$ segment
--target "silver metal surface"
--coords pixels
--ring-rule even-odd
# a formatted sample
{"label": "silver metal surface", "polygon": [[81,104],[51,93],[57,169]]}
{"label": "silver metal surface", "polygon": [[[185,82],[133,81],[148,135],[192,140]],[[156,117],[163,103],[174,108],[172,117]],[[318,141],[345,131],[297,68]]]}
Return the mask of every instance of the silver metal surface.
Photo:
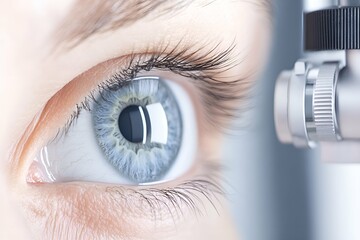
{"label": "silver metal surface", "polygon": [[360,82],[360,50],[347,50],[346,53],[346,63],[347,69],[351,74],[352,79]]}
{"label": "silver metal surface", "polygon": [[[279,77],[276,84],[274,108],[275,122],[276,130],[279,140],[284,143],[291,143],[297,147],[315,147],[320,144],[323,149],[329,150],[328,146],[334,147],[335,145],[328,143],[343,141],[341,148],[339,147],[339,154],[323,154],[328,162],[335,162],[341,160],[337,156],[346,149],[349,153],[360,151],[352,148],[355,146],[360,147],[360,71],[358,67],[360,64],[360,51],[351,50],[346,52],[347,56],[346,63],[336,62],[324,62],[320,64],[311,62],[306,60],[300,60],[295,63],[293,71],[284,71]],[[360,161],[354,153],[354,157],[350,157],[346,160],[340,162],[351,162]],[[339,66],[346,65],[341,71]],[[329,155],[334,157],[329,159]],[[335,147],[332,152],[336,151]],[[349,143],[348,147],[345,143]]]}
{"label": "silver metal surface", "polygon": [[313,94],[313,109],[315,128],[316,132],[314,141],[336,141],[340,138],[338,134],[338,129],[336,116],[335,101],[335,90],[339,72],[338,65],[337,63],[324,63],[319,69],[319,73],[314,85]]}
{"label": "silver metal surface", "polygon": [[337,94],[337,112],[339,124],[340,131],[343,138],[349,140],[356,140],[360,141],[360,66],[360,50],[352,50],[347,52],[347,66],[341,71],[340,76],[341,81],[338,82],[336,96]]}
{"label": "silver metal surface", "polygon": [[[288,94],[288,123],[290,132],[291,132],[293,144],[298,147],[308,147],[309,143],[305,123],[305,97],[306,81],[306,77],[308,69],[302,74],[293,74],[291,78],[289,83]],[[300,63],[304,61],[300,59],[294,66],[302,64],[307,65],[304,63]]]}
{"label": "silver metal surface", "polygon": [[288,92],[289,84],[292,73],[291,71],[284,71],[279,75],[275,89],[275,105],[274,103],[275,120],[274,118],[277,136],[282,143],[291,143],[292,137],[289,129],[288,118]]}
{"label": "silver metal surface", "polygon": [[315,11],[317,10],[331,7],[339,5],[338,4],[338,0],[305,0],[303,1],[304,5],[303,8],[305,13],[306,12]]}
{"label": "silver metal surface", "polygon": [[360,6],[360,0],[339,0],[339,4],[337,5],[342,6]]}

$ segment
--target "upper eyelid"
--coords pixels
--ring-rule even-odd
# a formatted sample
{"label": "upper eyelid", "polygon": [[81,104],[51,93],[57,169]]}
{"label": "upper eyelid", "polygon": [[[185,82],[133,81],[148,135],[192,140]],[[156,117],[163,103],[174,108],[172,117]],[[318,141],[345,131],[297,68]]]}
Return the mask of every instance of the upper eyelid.
{"label": "upper eyelid", "polygon": [[[76,105],[76,109],[70,117],[63,129],[60,129],[59,133],[66,133],[79,114],[81,110],[90,110],[90,102],[95,100],[94,96],[99,91],[105,88],[111,88],[114,84],[119,84],[119,80],[125,80],[135,78],[140,71],[160,70],[171,71],[191,80],[195,86],[199,89],[202,96],[203,105],[206,109],[205,113],[210,124],[220,130],[226,129],[225,122],[237,116],[241,107],[234,103],[240,100],[246,100],[249,83],[245,80],[249,77],[236,77],[232,80],[222,81],[221,75],[225,72],[235,67],[239,64],[234,54],[236,48],[235,41],[225,49],[221,49],[220,42],[211,48],[207,47],[189,47],[183,46],[181,41],[173,47],[167,45],[161,46],[147,53],[134,53],[122,57],[121,66],[110,78],[99,83],[97,89],[91,91],[85,99]],[[243,89],[240,89],[241,85]]]}

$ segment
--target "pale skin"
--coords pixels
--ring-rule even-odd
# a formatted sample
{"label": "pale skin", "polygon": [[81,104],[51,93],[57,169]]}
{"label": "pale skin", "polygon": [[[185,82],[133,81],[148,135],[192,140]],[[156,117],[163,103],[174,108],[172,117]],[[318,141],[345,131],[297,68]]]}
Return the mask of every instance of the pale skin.
{"label": "pale skin", "polygon": [[[107,184],[77,182],[73,183],[43,183],[37,177],[37,169],[31,169],[34,153],[56,134],[56,130],[64,123],[76,104],[121,64],[121,57],[135,52],[139,54],[150,51],[159,44],[181,48],[187,46],[199,45],[204,47],[200,51],[209,51],[219,43],[218,52],[235,45],[231,58],[239,64],[219,74],[221,81],[233,81],[234,77],[246,78],[249,83],[254,81],[266,58],[266,51],[269,40],[270,23],[267,5],[261,1],[223,0],[219,1],[193,0],[177,13],[173,12],[157,17],[162,8],[128,25],[97,33],[74,45],[60,42],[67,32],[62,33],[58,28],[69,23],[69,16],[76,19],[78,15],[73,13],[75,1],[15,0],[17,1],[0,1],[0,102],[2,111],[0,125],[0,148],[1,170],[6,179],[1,179],[0,192],[2,200],[0,204],[1,213],[0,239],[239,239],[225,200],[221,196],[218,201],[212,202],[208,201],[205,196],[199,196],[204,214],[195,214],[184,207],[182,215],[169,217],[175,209],[159,210],[164,212],[160,219],[154,220],[145,209],[135,209],[137,205],[124,205],[126,201],[117,201],[104,194]],[[219,156],[222,132],[208,130],[210,125],[206,122],[204,109],[193,84],[182,83],[188,91],[197,112],[198,138],[198,152],[192,168],[180,178],[158,185],[159,189],[175,187],[185,180],[191,180],[198,173],[206,175],[206,169],[197,166],[211,158],[222,160]],[[180,77],[164,70],[158,71],[152,70],[152,75],[158,75],[181,82],[185,82],[185,77]],[[29,175],[32,180],[38,180],[42,184],[33,184],[29,182]],[[82,25],[81,18],[70,22]],[[237,92],[246,91],[243,85],[238,87]],[[226,103],[232,106],[242,103],[238,101]],[[126,196],[137,202],[136,196]],[[228,125],[229,120],[221,122]],[[130,186],[131,190],[138,186]]]}

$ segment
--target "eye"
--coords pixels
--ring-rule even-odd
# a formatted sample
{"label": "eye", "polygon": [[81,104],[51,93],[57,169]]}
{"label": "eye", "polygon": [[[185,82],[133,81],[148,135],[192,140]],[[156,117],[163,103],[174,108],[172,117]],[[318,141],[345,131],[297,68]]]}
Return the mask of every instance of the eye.
{"label": "eye", "polygon": [[191,101],[185,89],[173,81],[151,76],[145,76],[126,81],[116,80],[117,84],[102,88],[92,95],[92,100],[87,102],[86,110],[80,111],[76,117],[76,121],[63,134],[59,134],[55,139],[41,149],[34,162],[41,171],[38,175],[46,182],[87,181],[126,184],[147,184],[174,179],[183,174],[191,165],[194,157],[197,135],[195,116]]}
{"label": "eye", "polygon": [[[43,220],[52,222],[45,227],[52,229],[52,223],[65,220],[71,230],[79,223],[87,229],[99,229],[107,234],[109,228],[114,229],[122,225],[126,229],[132,229],[134,222],[141,227],[145,223],[162,221],[166,226],[174,220],[188,220],[193,212],[197,216],[212,207],[217,211],[218,201],[225,195],[222,188],[223,178],[219,148],[224,128],[238,110],[236,102],[244,99],[244,93],[249,81],[238,73],[236,62],[230,61],[235,47],[209,49],[179,46],[168,48],[160,45],[153,50],[142,50],[138,53],[125,54],[103,61],[99,60],[86,71],[79,71],[77,76],[70,76],[69,81],[64,77],[66,84],[47,100],[46,104],[30,125],[21,150],[19,165],[22,175],[26,178],[29,200],[23,200],[31,209],[29,215],[44,213]],[[62,222],[56,226],[63,227]]]}
{"label": "eye", "polygon": [[173,180],[189,179],[192,175],[199,174],[218,157],[215,144],[221,133],[221,126],[225,126],[236,110],[232,102],[243,98],[243,91],[235,91],[241,87],[242,78],[224,82],[220,81],[219,72],[223,74],[223,80],[227,77],[223,69],[230,70],[234,64],[227,59],[235,47],[231,46],[223,51],[217,51],[216,47],[210,51],[197,50],[189,47],[184,50],[161,48],[154,53],[125,55],[98,64],[74,78],[53,96],[47,103],[31,136],[35,141],[29,141],[27,183],[76,182],[93,182],[123,185],[147,185],[167,182]]}

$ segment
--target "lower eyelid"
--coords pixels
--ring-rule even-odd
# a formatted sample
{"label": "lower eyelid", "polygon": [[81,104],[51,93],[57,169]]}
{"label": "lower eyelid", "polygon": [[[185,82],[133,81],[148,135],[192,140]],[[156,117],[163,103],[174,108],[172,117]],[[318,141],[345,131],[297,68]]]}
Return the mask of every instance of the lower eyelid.
{"label": "lower eyelid", "polygon": [[[154,235],[154,228],[175,230],[176,226],[184,220],[194,219],[193,215],[206,214],[210,211],[217,211],[219,206],[219,198],[223,193],[218,182],[219,172],[210,169],[209,177],[200,177],[196,180],[185,181],[174,187],[164,188],[128,188],[116,186],[110,186],[87,183],[47,184],[33,186],[29,188],[29,197],[24,203],[28,212],[27,215],[41,224],[43,229],[48,229],[49,233],[53,231],[58,234],[57,239],[63,239],[63,234],[71,233],[71,239],[78,239],[80,234],[85,238],[108,235],[118,238],[138,237],[142,239],[149,234]],[[183,189],[182,195],[174,195],[174,191]],[[77,229],[82,229],[81,234]]]}

